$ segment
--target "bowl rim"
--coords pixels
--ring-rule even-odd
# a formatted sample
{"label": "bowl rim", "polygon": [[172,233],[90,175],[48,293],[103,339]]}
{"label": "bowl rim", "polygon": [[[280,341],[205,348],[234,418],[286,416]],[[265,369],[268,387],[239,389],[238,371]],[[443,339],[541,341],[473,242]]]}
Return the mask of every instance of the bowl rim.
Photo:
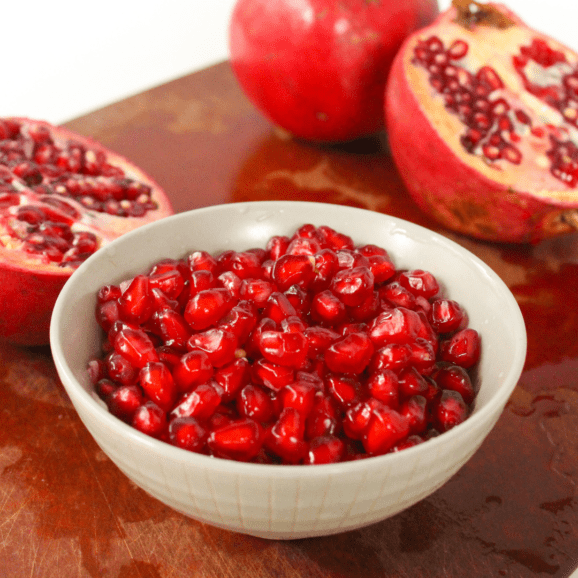
{"label": "bowl rim", "polygon": [[[519,305],[503,280],[483,261],[467,249],[440,233],[393,215],[361,208],[306,201],[248,201],[236,203],[226,203],[188,210],[155,221],[128,232],[108,243],[92,255],[77,268],[66,282],[58,297],[52,313],[50,329],[50,347],[59,376],[74,406],[79,403],[96,418],[103,421],[108,430],[113,430],[143,449],[147,448],[165,460],[173,460],[195,467],[209,468],[230,473],[261,475],[276,478],[316,477],[320,475],[345,474],[368,468],[382,468],[387,465],[394,466],[396,462],[412,455],[432,451],[460,436],[464,430],[474,428],[488,419],[501,406],[500,413],[518,382],[526,359],[527,345],[526,327]],[[513,331],[521,337],[512,356],[512,363],[502,378],[503,385],[494,393],[485,406],[471,414],[465,422],[440,435],[402,451],[350,461],[327,464],[306,465],[302,464],[290,465],[266,464],[217,458],[176,447],[141,432],[111,414],[93,394],[86,390],[76,378],[64,355],[61,340],[63,313],[68,296],[73,290],[77,279],[99,259],[106,250],[115,249],[130,237],[144,235],[150,228],[169,227],[175,220],[188,219],[194,214],[217,212],[236,209],[240,212],[253,209],[277,210],[289,204],[301,206],[304,215],[314,207],[346,212],[360,212],[386,219],[402,228],[419,231],[423,235],[429,235],[432,242],[456,255],[467,256],[475,267],[485,276],[491,279],[495,288],[504,300],[504,307],[511,311]]]}

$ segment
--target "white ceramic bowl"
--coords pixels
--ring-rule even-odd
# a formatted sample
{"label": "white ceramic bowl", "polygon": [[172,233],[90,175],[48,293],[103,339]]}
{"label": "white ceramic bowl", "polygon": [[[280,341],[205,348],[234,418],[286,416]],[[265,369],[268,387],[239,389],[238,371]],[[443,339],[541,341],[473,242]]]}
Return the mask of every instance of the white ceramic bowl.
{"label": "white ceramic bowl", "polygon": [[[102,449],[129,478],[155,498],[190,517],[220,527],[265,538],[286,539],[325,535],[358,528],[388,518],[421,500],[443,485],[475,452],[498,419],[522,371],[526,350],[526,336],[523,318],[514,297],[497,275],[474,255],[443,236],[400,219],[364,210],[328,204],[271,201],[222,205],[182,213],[145,226],[123,236],[94,254],[73,274],[61,292],[54,309],[50,335],[53,356],[63,385],[83,422]],[[311,466],[285,466],[240,463],[191,453],[146,436],[110,415],[93,393],[86,370],[88,360],[100,351],[100,332],[94,317],[96,291],[103,285],[135,275],[164,257],[181,257],[196,249],[216,252],[230,248],[241,250],[264,245],[272,235],[293,233],[303,223],[324,224],[350,235],[356,243],[374,243],[387,248],[398,268],[421,268],[433,272],[445,287],[446,294],[466,307],[471,325],[482,335],[483,351],[479,369],[480,388],[473,414],[462,424],[436,438],[401,452],[353,462]]]}

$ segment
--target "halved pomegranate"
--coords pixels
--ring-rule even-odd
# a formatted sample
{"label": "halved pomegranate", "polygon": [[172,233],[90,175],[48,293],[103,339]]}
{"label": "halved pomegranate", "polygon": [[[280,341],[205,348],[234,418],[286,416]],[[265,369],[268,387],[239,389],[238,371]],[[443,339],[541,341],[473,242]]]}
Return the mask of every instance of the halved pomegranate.
{"label": "halved pomegranate", "polygon": [[170,203],[158,184],[127,160],[89,139],[45,122],[21,118],[0,118],[0,339],[22,345],[39,345],[47,343],[51,312],[60,289],[78,265],[104,244],[130,230],[173,213]]}
{"label": "halved pomegranate", "polygon": [[502,5],[464,0],[454,0],[451,8],[440,15],[435,23],[409,36],[395,58],[386,91],[386,123],[392,155],[410,193],[421,208],[449,228],[482,239],[512,242],[535,242],[578,229],[578,55],[555,40],[528,27],[514,14]]}

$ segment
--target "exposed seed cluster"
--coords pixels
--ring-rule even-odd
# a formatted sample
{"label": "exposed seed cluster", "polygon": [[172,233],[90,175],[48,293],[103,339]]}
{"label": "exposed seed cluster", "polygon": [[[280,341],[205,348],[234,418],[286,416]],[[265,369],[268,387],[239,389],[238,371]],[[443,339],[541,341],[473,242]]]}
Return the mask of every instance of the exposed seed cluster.
{"label": "exposed seed cluster", "polygon": [[139,217],[158,207],[151,197],[152,192],[149,186],[127,177],[120,168],[109,164],[104,151],[88,149],[80,143],[70,141],[63,144],[57,144],[48,127],[42,124],[24,123],[11,119],[0,119],[0,224],[2,228],[2,242],[4,246],[21,245],[24,251],[36,254],[49,261],[69,267],[75,267],[98,248],[98,239],[93,233],[86,231],[73,231],[71,225],[80,220],[83,209],[124,217]]}
{"label": "exposed seed cluster", "polygon": [[[542,126],[532,118],[532,111],[512,108],[507,100],[500,95],[500,89],[504,88],[503,80],[491,66],[484,66],[473,72],[466,69],[464,61],[469,48],[465,40],[457,39],[448,47],[435,35],[416,44],[412,62],[428,71],[430,84],[444,99],[446,109],[457,116],[466,128],[459,141],[467,152],[479,155],[490,164],[500,159],[516,165],[522,163],[522,154],[517,145],[524,137],[549,138],[551,146],[547,153],[550,163],[550,173],[569,186],[574,187],[578,182],[578,148],[567,135],[567,131],[550,125]],[[529,46],[521,46],[519,54],[512,56],[514,68],[521,77],[527,90],[561,113],[565,123],[578,127],[578,68],[571,68],[562,52],[554,50],[542,39],[534,39]]]}

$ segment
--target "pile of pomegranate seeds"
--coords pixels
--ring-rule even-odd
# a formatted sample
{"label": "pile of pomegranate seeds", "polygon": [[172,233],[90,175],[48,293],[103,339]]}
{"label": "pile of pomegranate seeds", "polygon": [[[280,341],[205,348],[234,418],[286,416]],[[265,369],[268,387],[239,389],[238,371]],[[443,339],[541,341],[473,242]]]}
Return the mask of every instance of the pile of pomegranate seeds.
{"label": "pile of pomegranate seeds", "polygon": [[120,285],[104,285],[97,294],[96,319],[105,332],[102,356],[90,361],[88,371],[95,390],[111,413],[144,433],[181,448],[221,458],[276,464],[318,464],[351,460],[393,452],[419,444],[462,423],[470,413],[476,392],[470,373],[480,357],[480,336],[468,326],[466,313],[458,303],[443,297],[434,275],[422,270],[396,270],[386,250],[374,245],[355,246],[351,238],[326,226],[305,224],[292,237],[274,236],[263,250],[227,251],[215,256],[199,250],[182,259],[167,259]]}

